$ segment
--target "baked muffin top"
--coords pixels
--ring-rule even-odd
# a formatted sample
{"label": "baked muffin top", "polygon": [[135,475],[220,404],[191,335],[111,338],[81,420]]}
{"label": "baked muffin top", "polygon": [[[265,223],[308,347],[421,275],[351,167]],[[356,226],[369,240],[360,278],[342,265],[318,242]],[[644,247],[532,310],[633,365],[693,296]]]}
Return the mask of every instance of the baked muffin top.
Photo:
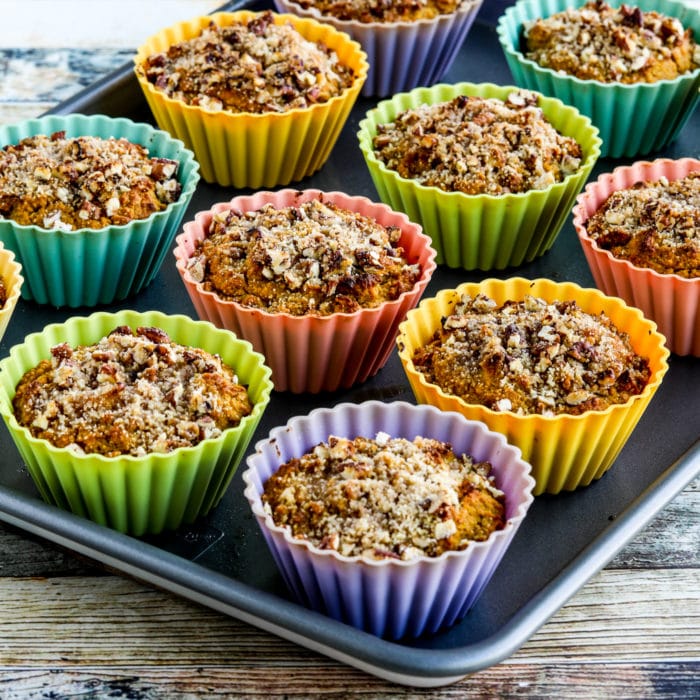
{"label": "baked muffin top", "polygon": [[0,279],[0,309],[4,308],[5,304],[7,300],[7,287],[2,279]]}
{"label": "baked muffin top", "polygon": [[505,496],[494,484],[489,462],[477,462],[468,455],[456,455],[448,443],[422,437],[413,439],[395,438],[380,432],[375,438],[359,437],[351,439],[332,436],[302,456],[286,462],[265,483],[262,499],[266,511],[278,526],[289,528],[293,537],[349,557],[409,560],[422,555],[434,557],[446,551],[464,549],[473,541],[486,540],[492,532],[505,526]]}
{"label": "baked muffin top", "polygon": [[662,274],[675,274],[687,278],[700,278],[700,170],[676,180],[661,179],[653,182],[638,182],[634,186],[614,192],[586,222],[587,233],[602,248],[609,251],[616,257],[624,259],[637,266],[652,269]]}
{"label": "baked muffin top", "polygon": [[344,21],[357,21],[363,23],[387,23],[403,21],[409,22],[424,19],[432,19],[442,14],[449,14],[455,12],[462,3],[462,0],[400,0],[396,2],[388,2],[384,0],[295,0],[296,3],[305,9],[315,9],[322,14],[328,15]]}
{"label": "baked muffin top", "polygon": [[520,193],[535,189],[543,189],[562,180],[579,169],[582,156],[581,146],[572,138],[561,135],[547,120],[538,106],[538,94],[529,91],[515,90],[504,100],[471,96],[459,96],[447,102],[425,105],[399,113],[393,122],[379,124],[373,142],[374,153],[380,161],[403,177],[450,192],[455,191],[471,195]]}
{"label": "baked muffin top", "polygon": [[596,80],[601,82],[650,83],[666,79],[671,80],[700,66],[700,49],[694,40],[692,30],[684,28],[678,19],[653,11],[643,11],[634,5],[622,4],[617,8],[599,0],[591,0],[579,8],[571,8],[546,18],[541,18],[525,25],[523,33],[525,56],[543,67],[569,74],[583,80]]}
{"label": "baked muffin top", "polygon": [[66,342],[53,346],[50,359],[43,360],[20,379],[13,400],[13,410],[19,424],[28,428],[34,437],[47,440],[57,447],[68,447],[79,453],[98,453],[109,457],[123,455],[142,456],[149,453],[169,452],[177,448],[195,445],[207,438],[217,437],[227,428],[236,426],[252,409],[246,388],[239,383],[234,370],[223,363],[220,357],[199,349],[174,343],[163,330],[151,327],[130,328],[122,325],[93,345],[72,348]]}
{"label": "baked muffin top", "polygon": [[385,227],[368,217],[323,201],[314,199],[295,206],[276,208],[270,203],[258,210],[245,212],[230,210],[214,214],[209,230],[189,260],[187,269],[194,280],[202,283],[204,288],[227,300],[236,301],[246,306],[295,315],[326,315],[338,312],[352,312],[398,298],[402,293],[412,289],[420,276],[420,265],[409,263],[399,243],[401,231],[398,227]]}
{"label": "baked muffin top", "polygon": [[613,404],[621,404],[643,391],[650,378],[649,360],[636,354],[626,334],[618,329],[606,315],[585,313],[574,301],[549,302],[531,295],[520,301],[508,301],[500,306],[485,294],[474,296],[463,295],[427,344],[415,350],[413,360],[415,366],[428,381],[441,387],[446,393],[460,397],[469,403],[482,405],[495,411],[509,411],[522,415],[535,414],[548,415],[569,414],[576,415],[592,410],[603,410]]}
{"label": "baked muffin top", "polygon": [[167,51],[150,56],[135,69],[151,83],[169,97],[210,110],[257,114],[286,111],[326,102],[352,85],[355,77],[352,69],[342,63],[335,52],[322,44],[305,39],[291,23],[275,24],[273,12],[265,11],[246,22],[238,21],[226,26],[219,26],[212,22],[197,37],[170,46]]}
{"label": "baked muffin top", "polygon": [[149,156],[147,148],[122,138],[102,138],[91,136],[66,137],[64,130],[50,135],[38,135],[26,138],[15,144],[5,146],[0,152],[0,217],[12,220],[19,224],[67,231],[84,228],[96,229],[111,225],[122,225],[136,219],[144,219],[178,199],[182,188],[177,179],[178,163],[174,160]]}

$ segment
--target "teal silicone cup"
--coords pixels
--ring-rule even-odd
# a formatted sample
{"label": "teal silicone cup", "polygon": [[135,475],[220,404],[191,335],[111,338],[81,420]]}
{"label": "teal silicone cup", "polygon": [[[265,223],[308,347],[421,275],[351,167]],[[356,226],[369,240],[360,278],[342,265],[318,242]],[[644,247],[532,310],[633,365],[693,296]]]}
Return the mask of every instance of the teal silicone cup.
{"label": "teal silicone cup", "polygon": [[[205,321],[195,321],[183,315],[167,315],[156,311],[140,312],[125,310],[115,313],[97,312],[85,317],[72,317],[64,323],[47,325],[42,331],[27,336],[22,344],[15,345],[0,363],[0,411],[12,438],[42,498],[47,502],[103,525],[135,536],[157,533],[190,523],[216,506],[226,491],[269,401],[272,388],[271,371],[249,343]],[[253,409],[237,426],[225,430],[219,437],[207,439],[192,447],[182,447],[167,453],[151,453],[141,457],[127,455],[108,457],[97,454],[79,454],[69,448],[57,448],[47,441],[33,437],[28,429],[19,425],[14,415],[12,404],[16,386],[24,373],[49,357],[52,346],[65,342],[72,346],[93,344],[119,325],[156,327],[165,331],[173,341],[220,355],[224,363],[234,368],[241,383],[247,386]]]}
{"label": "teal silicone cup", "polygon": [[[516,84],[559,99],[575,107],[590,118],[599,131],[603,141],[601,156],[616,158],[644,155],[661,149],[675,139],[695,107],[700,96],[700,68],[672,80],[663,80],[652,83],[626,84],[585,80],[540,66],[535,62],[524,57],[521,44],[524,24],[540,18],[545,18],[569,8],[582,6],[585,0],[519,0],[500,17],[497,27],[497,34],[507,62]],[[630,4],[644,11],[654,10],[662,14],[677,18],[685,28],[692,28],[696,41],[700,39],[700,10],[677,0],[635,0]]]}
{"label": "teal silicone cup", "polygon": [[583,150],[582,163],[578,171],[545,189],[505,195],[468,195],[461,192],[449,192],[405,178],[385,166],[374,153],[373,142],[379,124],[390,123],[402,112],[422,105],[445,102],[462,95],[505,100],[518,87],[489,84],[456,83],[416,89],[395,95],[369,111],[359,125],[358,137],[361,150],[380,199],[393,209],[407,214],[410,220],[417,222],[430,237],[437,254],[436,263],[468,270],[495,270],[524,264],[544,254],[553,244],[600,154],[600,141],[597,130],[587,117],[556,99],[539,96],[538,104],[547,120],[563,135],[575,138]]}
{"label": "teal silicone cup", "polygon": [[23,269],[25,280],[21,295],[25,299],[58,307],[95,306],[119,301],[139,292],[153,280],[178,229],[199,180],[199,166],[190,150],[167,133],[144,123],[136,123],[128,119],[73,114],[68,116],[52,115],[0,127],[0,148],[36,135],[65,131],[67,137],[87,136],[123,138],[146,147],[150,157],[170,158],[179,162],[178,180],[182,186],[180,197],[163,210],[143,219],[99,229],[84,229],[69,231],[43,229],[37,226],[20,225],[8,219],[0,219],[0,239],[6,248],[14,252]]}

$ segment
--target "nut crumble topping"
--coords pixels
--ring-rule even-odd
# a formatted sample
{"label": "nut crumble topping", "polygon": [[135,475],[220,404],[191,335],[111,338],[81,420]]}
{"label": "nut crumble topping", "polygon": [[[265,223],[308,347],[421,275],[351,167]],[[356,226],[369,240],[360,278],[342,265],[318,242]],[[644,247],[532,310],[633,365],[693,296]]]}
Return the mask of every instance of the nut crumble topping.
{"label": "nut crumble topping", "polygon": [[172,98],[213,111],[227,110],[238,113],[257,113],[282,112],[326,102],[351,86],[354,80],[354,71],[342,63],[335,52],[322,44],[305,39],[290,23],[275,24],[273,13],[267,10],[247,22],[236,22],[227,26],[219,26],[212,22],[198,37],[172,45],[166,52],[150,56],[136,68],[149,82]]}
{"label": "nut crumble topping", "polygon": [[396,2],[388,2],[384,0],[295,0],[297,4],[306,9],[315,9],[321,13],[342,20],[351,20],[367,23],[381,22],[386,23],[405,21],[416,21],[422,19],[431,19],[443,14],[450,14],[456,11],[462,3],[462,0],[400,0]]}
{"label": "nut crumble topping", "polygon": [[84,136],[67,138],[62,130],[49,136],[41,135],[26,138],[15,145],[7,145],[0,152],[0,218],[11,219],[20,224],[67,231],[84,228],[98,229],[110,225],[122,225],[136,219],[144,219],[180,198],[181,186],[177,179],[178,162],[170,159],[149,157],[147,148],[123,139]]}
{"label": "nut crumble topping", "polygon": [[7,300],[7,287],[2,279],[0,279],[0,309],[4,308],[5,304]]}
{"label": "nut crumble topping", "polygon": [[672,79],[697,68],[700,63],[700,49],[694,41],[692,30],[684,28],[678,19],[653,11],[643,11],[638,7],[622,3],[617,9],[599,0],[591,0],[580,8],[572,8],[526,25],[524,29],[525,56],[543,67],[570,74],[580,79],[607,82],[638,83]]}
{"label": "nut crumble topping", "polygon": [[418,436],[412,441],[378,432],[375,439],[360,437],[349,439],[332,436],[302,456],[286,463],[266,481],[262,498],[266,510],[278,526],[289,528],[293,537],[306,540],[323,549],[333,549],[343,556],[408,560],[422,555],[434,557],[446,551],[465,549],[471,541],[486,541],[492,532],[505,526],[505,494],[494,486],[489,462],[476,462],[468,455],[455,455],[450,444]]}
{"label": "nut crumble topping", "polygon": [[99,453],[109,457],[125,454],[139,456],[155,452],[169,452],[179,447],[196,445],[204,439],[217,437],[227,428],[236,426],[252,409],[246,388],[239,383],[233,369],[224,364],[220,357],[199,349],[175,344],[162,329],[141,326],[134,331],[122,325],[94,345],[71,348],[66,342],[51,348],[51,359],[44,360],[24,375],[17,386],[13,402],[14,413],[19,423],[28,428],[34,437],[47,440],[58,447],[68,447],[79,453]]}
{"label": "nut crumble topping", "polygon": [[472,195],[484,194],[497,195],[544,189],[580,169],[582,149],[574,139],[561,135],[546,119],[537,104],[538,96],[530,91],[518,90],[510,94],[506,101],[494,98],[459,96],[450,101],[407,110],[399,114],[393,122],[379,125],[373,143],[376,156],[390,169],[397,171],[404,178],[413,179],[426,186],[434,186],[446,191],[457,191]]}
{"label": "nut crumble topping", "polygon": [[613,404],[619,404],[642,392],[650,377],[649,361],[635,353],[626,334],[617,329],[606,315],[585,313],[574,301],[549,302],[529,295],[522,301],[508,301],[499,307],[493,299],[481,294],[474,297],[464,295],[427,344],[414,352],[414,365],[432,383],[470,403],[483,405],[495,411],[510,411],[520,415],[535,414],[549,415],[566,414],[576,415],[592,410],[602,410]]}
{"label": "nut crumble topping", "polygon": [[614,192],[586,223],[587,231],[600,247],[611,252],[616,257],[626,259],[636,266],[650,268],[662,274],[674,273],[685,278],[700,278],[700,172],[693,172],[682,178],[671,182],[664,178],[654,182],[638,182],[632,187]]}
{"label": "nut crumble topping", "polygon": [[324,315],[373,307],[412,289],[420,276],[420,265],[408,263],[402,248],[398,244],[402,231],[396,227],[384,227],[371,218],[320,200],[311,201],[278,209],[269,204],[256,211],[243,212],[231,210],[214,215],[209,231],[188,262],[189,274],[207,289],[228,300],[236,301],[246,306],[299,315],[311,314]]}

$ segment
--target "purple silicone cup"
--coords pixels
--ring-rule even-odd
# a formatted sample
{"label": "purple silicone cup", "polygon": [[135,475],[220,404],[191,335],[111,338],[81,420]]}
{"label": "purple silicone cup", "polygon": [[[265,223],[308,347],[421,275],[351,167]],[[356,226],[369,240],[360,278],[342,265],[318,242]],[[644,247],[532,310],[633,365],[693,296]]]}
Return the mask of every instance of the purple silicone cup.
{"label": "purple silicone cup", "polygon": [[[369,401],[360,404],[342,403],[332,408],[319,408],[306,415],[291,418],[286,425],[272,429],[267,439],[260,440],[247,460],[247,469],[242,473],[247,498],[275,561],[287,585],[301,604],[343,622],[381,637],[392,639],[430,634],[454,624],[470,610],[493,575],[532,503],[534,482],[530,475],[530,465],[524,461],[518,448],[508,444],[503,436],[488,429],[483,423],[466,419],[458,413],[441,411],[431,406],[396,402]],[[506,526],[482,542],[473,542],[464,550],[447,552],[437,557],[422,556],[409,561],[369,559],[343,556],[332,550],[324,550],[292,537],[288,529],[278,527],[264,511],[261,496],[266,481],[285,461],[300,456],[331,435],[349,438],[360,436],[373,437],[380,431],[395,437],[411,439],[417,436],[429,437],[450,443],[457,454],[467,453],[477,460],[490,462],[497,487],[506,494]]]}

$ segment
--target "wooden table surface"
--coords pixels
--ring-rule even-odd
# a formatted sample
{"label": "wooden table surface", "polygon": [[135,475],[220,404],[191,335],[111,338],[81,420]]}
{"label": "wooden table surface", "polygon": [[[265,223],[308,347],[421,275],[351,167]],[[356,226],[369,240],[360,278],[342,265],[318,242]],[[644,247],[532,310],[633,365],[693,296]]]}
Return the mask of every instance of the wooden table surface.
{"label": "wooden table surface", "polygon": [[[218,613],[103,568],[19,530],[0,524],[0,698],[194,698],[199,697],[300,698],[313,696],[383,698],[700,698],[700,479],[691,484],[622,551],[509,659],[449,686],[428,691],[392,685]],[[0,0],[0,122],[7,123],[39,114],[122,62],[149,31],[177,19],[210,11],[220,3],[209,0],[104,1],[93,3],[76,0]]]}

